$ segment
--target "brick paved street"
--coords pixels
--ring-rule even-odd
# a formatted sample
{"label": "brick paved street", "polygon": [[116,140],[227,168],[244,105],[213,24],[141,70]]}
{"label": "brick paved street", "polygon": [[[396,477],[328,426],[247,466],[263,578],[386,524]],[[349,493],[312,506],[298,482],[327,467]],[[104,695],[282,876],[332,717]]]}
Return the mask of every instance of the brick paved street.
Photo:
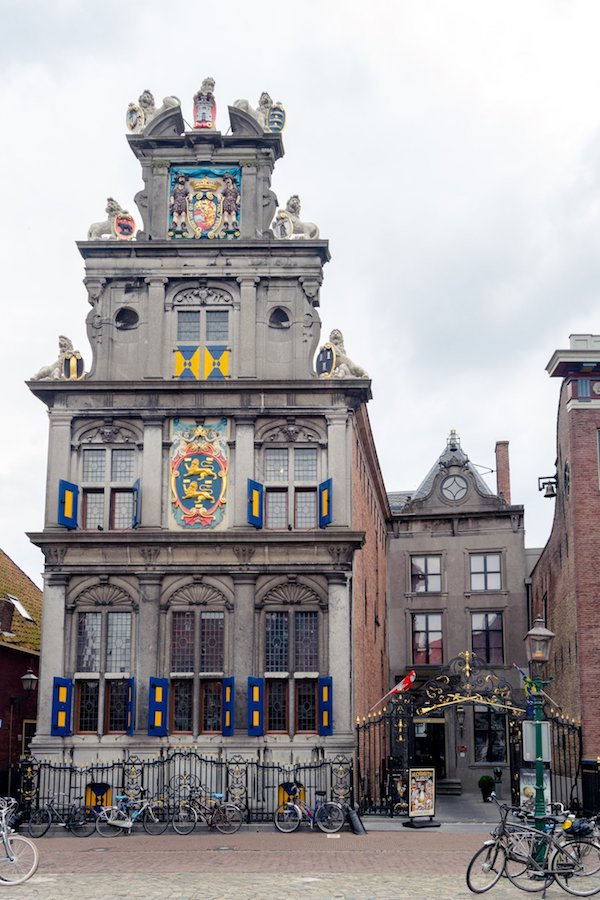
{"label": "brick paved street", "polygon": [[[468,859],[488,835],[485,831],[463,833],[447,829],[414,831],[401,828],[387,831],[371,831],[364,837],[345,832],[333,837],[307,831],[285,836],[270,830],[244,831],[232,836],[198,832],[186,837],[167,834],[159,838],[142,835],[104,839],[94,836],[85,840],[61,835],[38,840],[41,862],[37,874],[26,884],[12,888],[14,896],[44,900],[102,900],[138,897],[153,900],[272,900],[300,896],[309,900],[340,898],[347,900],[463,900],[474,897],[466,887],[465,872]],[[502,883],[487,894],[490,900],[520,897],[520,892],[502,878]],[[556,886],[546,893],[552,899],[567,896]]]}

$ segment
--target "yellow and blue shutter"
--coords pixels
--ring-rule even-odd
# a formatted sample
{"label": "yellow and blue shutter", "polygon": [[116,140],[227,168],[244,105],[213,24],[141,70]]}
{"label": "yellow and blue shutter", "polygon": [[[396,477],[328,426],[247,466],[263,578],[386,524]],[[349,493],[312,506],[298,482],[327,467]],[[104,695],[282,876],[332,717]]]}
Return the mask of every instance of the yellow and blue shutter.
{"label": "yellow and blue shutter", "polygon": [[129,737],[133,735],[135,727],[135,681],[134,677],[128,678],[126,708],[126,733]]}
{"label": "yellow and blue shutter", "polygon": [[264,489],[263,484],[248,478],[248,483],[247,498],[248,502],[247,509],[247,522],[257,528],[262,528],[264,519],[263,512],[263,503]]}
{"label": "yellow and blue shutter", "polygon": [[318,519],[318,524],[320,528],[324,528],[332,522],[333,515],[332,502],[332,478],[330,478],[318,485],[318,508],[319,512]]}
{"label": "yellow and blue shutter", "polygon": [[179,380],[199,380],[200,376],[200,361],[201,349],[199,345],[193,346],[178,346],[175,352],[175,378]]}
{"label": "yellow and blue shutter", "polygon": [[332,676],[318,678],[318,727],[319,735],[324,736],[328,736],[333,734],[333,713]]}
{"label": "yellow and blue shutter", "polygon": [[167,734],[168,708],[168,693],[169,683],[167,679],[151,677],[149,689],[148,722],[148,734],[152,736],[164,736]]}
{"label": "yellow and blue shutter", "polygon": [[77,528],[78,500],[78,495],[79,489],[77,485],[64,480],[59,480],[58,510],[58,524],[71,529]]}
{"label": "yellow and blue shutter", "polygon": [[249,676],[248,679],[248,736],[262,736],[264,733],[264,695],[265,683],[264,678],[254,677]]}
{"label": "yellow and blue shutter", "polygon": [[141,483],[139,477],[133,485],[132,494],[132,529],[141,524]]}
{"label": "yellow and blue shutter", "polygon": [[229,377],[229,363],[230,351],[228,347],[224,345],[208,345],[204,347],[203,362],[203,376],[205,380],[223,379]]}
{"label": "yellow and blue shutter", "polygon": [[53,682],[51,724],[51,735],[56,736],[67,736],[71,734],[71,722],[72,694],[73,684],[71,680],[59,677],[54,677]]}
{"label": "yellow and blue shutter", "polygon": [[234,677],[225,677],[222,682],[222,736],[232,736],[234,733]]}

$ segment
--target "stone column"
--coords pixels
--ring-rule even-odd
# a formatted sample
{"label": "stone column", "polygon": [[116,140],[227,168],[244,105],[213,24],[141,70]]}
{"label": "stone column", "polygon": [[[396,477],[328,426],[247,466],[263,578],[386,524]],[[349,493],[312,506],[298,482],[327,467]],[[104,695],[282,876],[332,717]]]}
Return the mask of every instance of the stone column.
{"label": "stone column", "polygon": [[333,522],[336,527],[349,527],[351,523],[351,448],[348,438],[348,416],[347,409],[330,412],[326,416],[328,428],[328,471],[325,476],[333,478]]}
{"label": "stone column", "polygon": [[65,611],[68,576],[61,573],[45,573],[44,578],[43,609],[41,640],[43,651],[40,661],[40,670],[38,688],[38,703],[37,734],[46,736],[50,734],[51,722],[53,677],[71,677],[73,672],[65,671]]}
{"label": "stone column", "polygon": [[233,644],[234,648],[233,659],[233,673],[235,680],[235,716],[236,732],[247,732],[247,680],[249,675],[255,674],[254,663],[255,629],[255,591],[256,575],[252,573],[238,573],[233,576],[235,597],[234,602],[235,606],[233,618],[234,626]]}
{"label": "stone column", "polygon": [[334,734],[339,736],[353,731],[353,714],[351,659],[352,648],[351,635],[350,595],[347,577],[343,572],[328,574],[329,600],[329,672],[333,679],[333,710]]}
{"label": "stone column", "polygon": [[[45,527],[57,527],[59,480],[64,479],[73,481],[75,476],[71,470],[71,423],[72,413],[60,407],[56,407],[49,411],[50,430],[49,435],[46,494]],[[81,504],[81,495],[78,500]]]}
{"label": "stone column", "polygon": [[258,225],[257,218],[257,168],[255,165],[247,164],[242,166],[241,216],[240,229],[241,239],[256,238]]}
{"label": "stone column", "polygon": [[166,240],[168,227],[169,195],[169,165],[155,160],[152,164],[153,187],[152,194],[149,198],[148,215],[148,220],[145,224],[150,238],[154,240]]}
{"label": "stone column", "polygon": [[239,358],[236,362],[236,369],[240,378],[256,378],[256,324],[257,286],[260,280],[258,277],[238,277],[237,280],[240,285],[240,330],[238,347]]}
{"label": "stone column", "polygon": [[139,574],[138,579],[140,596],[137,620],[136,658],[135,663],[136,691],[136,731],[147,733],[147,727],[149,684],[150,677],[163,677],[165,673],[160,668],[160,644],[164,630],[164,619],[161,615],[160,601],[162,574],[154,572],[144,572]]}
{"label": "stone column", "polygon": [[247,518],[247,479],[255,479],[254,460],[254,420],[236,417],[235,434],[235,461],[232,481],[234,490],[233,507],[234,520],[233,525],[237,527],[248,525]]}
{"label": "stone column", "polygon": [[141,510],[141,525],[145,528],[159,528],[161,524],[163,484],[162,434],[163,420],[158,418],[144,420],[144,439],[141,480],[142,499]]}
{"label": "stone column", "polygon": [[163,277],[151,277],[144,280],[148,286],[148,291],[146,335],[146,355],[144,369],[144,378],[164,378],[162,360],[163,356],[164,326],[165,319],[164,310],[165,283],[169,280]]}

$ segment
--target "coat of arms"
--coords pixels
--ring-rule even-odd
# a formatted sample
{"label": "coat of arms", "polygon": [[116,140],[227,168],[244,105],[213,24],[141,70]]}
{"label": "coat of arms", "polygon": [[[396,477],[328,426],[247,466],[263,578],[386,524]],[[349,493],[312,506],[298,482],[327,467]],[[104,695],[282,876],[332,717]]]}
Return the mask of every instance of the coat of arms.
{"label": "coat of arms", "polygon": [[268,131],[274,133],[280,133],[285,126],[286,118],[285,110],[282,104],[278,102],[274,104],[269,108],[266,119],[266,123]]}
{"label": "coat of arms", "polygon": [[331,343],[325,343],[320,350],[316,360],[316,369],[318,377],[331,377],[336,365],[336,353],[335,349]]}
{"label": "coat of arms", "polygon": [[122,240],[133,240],[135,236],[135,221],[132,215],[125,211],[121,211],[115,217],[113,226],[117,239]]}
{"label": "coat of arms", "polygon": [[146,123],[144,111],[140,105],[136,103],[130,103],[127,109],[126,116],[126,126],[131,133],[140,133],[144,128]]}
{"label": "coat of arms", "polygon": [[170,213],[168,236],[178,238],[208,239],[221,238],[236,238],[240,236],[241,178],[239,169],[230,170],[226,169],[202,167],[187,167],[174,169],[171,174]]}
{"label": "coat of arms", "polygon": [[171,506],[176,523],[184,527],[213,527],[222,521],[225,513],[228,468],[227,447],[225,442],[226,420],[222,419],[211,423],[198,424],[188,421],[174,420],[174,441],[171,454]]}

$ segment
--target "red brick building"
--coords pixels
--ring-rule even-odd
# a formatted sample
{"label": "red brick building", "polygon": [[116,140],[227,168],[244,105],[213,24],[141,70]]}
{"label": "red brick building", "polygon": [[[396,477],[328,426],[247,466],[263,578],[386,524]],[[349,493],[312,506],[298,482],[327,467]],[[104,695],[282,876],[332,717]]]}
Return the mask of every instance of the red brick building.
{"label": "red brick building", "polygon": [[571,335],[569,349],[555,351],[547,367],[550,377],[562,378],[557,419],[556,501],[552,531],[540,558],[532,573],[533,614],[544,618],[547,625],[556,635],[552,658],[548,664],[547,675],[553,679],[551,693],[562,714],[583,722],[583,755],[588,758],[600,756],[600,618],[599,611],[600,589],[600,335]]}
{"label": "red brick building", "polygon": [[[0,671],[2,675],[0,683],[0,794],[4,795],[13,791],[16,783],[16,765],[26,749],[35,731],[37,693],[25,690],[21,678],[30,669],[37,677],[39,673],[40,633],[42,606],[42,592],[1,549],[0,552]],[[12,765],[11,779],[8,773]]]}

